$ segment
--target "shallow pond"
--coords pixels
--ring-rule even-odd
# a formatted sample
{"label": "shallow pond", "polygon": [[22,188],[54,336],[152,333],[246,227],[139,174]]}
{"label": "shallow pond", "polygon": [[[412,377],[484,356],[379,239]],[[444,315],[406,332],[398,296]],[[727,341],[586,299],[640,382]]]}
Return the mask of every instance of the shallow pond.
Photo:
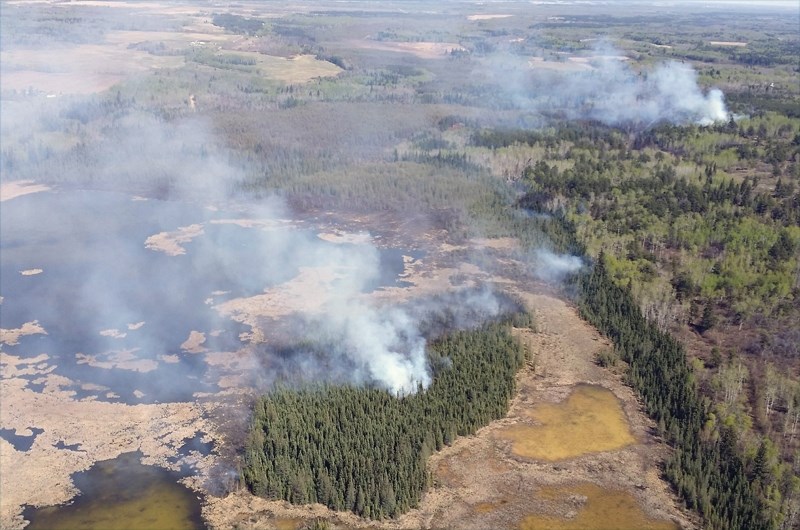
{"label": "shallow pond", "polygon": [[28,429],[33,433],[29,435],[18,435],[14,429],[10,429],[0,428],[0,437],[11,443],[15,450],[23,452],[29,450],[32,446],[37,436],[43,432],[43,430],[35,427]]}
{"label": "shallow pond", "polygon": [[583,483],[570,486],[550,487],[541,489],[538,496],[561,506],[555,509],[559,511],[571,512],[569,517],[562,517],[539,515],[532,515],[525,518],[520,526],[521,530],[678,530],[678,526],[670,521],[650,518],[641,508],[635,497],[627,492],[619,490],[610,490],[591,483]]}
{"label": "shallow pond", "polygon": [[159,467],[141,465],[141,453],[126,453],[115,459],[99,462],[85,472],[75,474],[72,478],[81,493],[70,505],[39,508],[26,508],[23,515],[30,523],[26,530],[199,530],[206,528],[201,516],[201,501],[196,493],[177,482],[179,475]]}
{"label": "shallow pond", "polygon": [[558,461],[577,457],[584,454],[615,450],[636,442],[619,400],[609,389],[594,385],[577,385],[566,399],[558,404],[539,403],[528,413],[537,425],[517,424],[501,431],[501,436],[512,441],[512,451],[519,456],[548,461]]}

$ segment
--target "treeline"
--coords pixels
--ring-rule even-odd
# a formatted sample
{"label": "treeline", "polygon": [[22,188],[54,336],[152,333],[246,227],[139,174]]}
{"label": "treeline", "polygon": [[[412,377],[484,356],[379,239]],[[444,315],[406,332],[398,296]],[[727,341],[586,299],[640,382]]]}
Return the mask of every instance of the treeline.
{"label": "treeline", "polygon": [[[395,516],[417,505],[430,480],[426,467],[427,458],[436,450],[504,415],[515,388],[515,374],[525,361],[525,351],[512,336],[508,324],[493,323],[476,330],[454,332],[430,345],[429,354],[434,379],[427,390],[420,389],[415,394],[397,397],[382,389],[345,386],[326,386],[298,390],[278,388],[256,401],[251,430],[246,445],[242,478],[254,494],[299,504],[318,502],[336,510],[348,510],[364,517],[376,519]],[[515,325],[528,324],[527,320],[516,318]]]}
{"label": "treeline", "polygon": [[514,144],[541,145],[549,148],[553,148],[565,142],[569,142],[580,148],[595,149],[601,144],[610,149],[625,149],[627,142],[625,137],[621,131],[589,120],[577,122],[573,121],[557,122],[557,126],[545,129],[534,130],[514,128],[510,129],[485,129],[474,132],[471,137],[471,143],[476,146],[496,149],[510,146]]}
{"label": "treeline", "polygon": [[650,416],[657,422],[659,431],[675,449],[666,466],[666,475],[690,509],[697,510],[703,517],[707,528],[723,530],[742,529],[752,530],[775,528],[774,522],[766,517],[764,507],[758,493],[758,477],[749,476],[737,445],[734,429],[722,427],[718,438],[703,430],[708,416],[707,402],[699,397],[682,345],[669,334],[663,333],[645,319],[629,290],[620,287],[609,277],[602,253],[591,272],[580,277],[578,284],[581,295],[581,308],[583,316],[614,341],[616,347],[630,367],[627,376],[628,382],[640,395]]}
{"label": "treeline", "polygon": [[246,56],[238,54],[226,53],[219,53],[213,50],[206,48],[193,48],[188,50],[185,55],[187,61],[193,61],[204,65],[222,69],[229,69],[255,66],[257,63],[256,59],[251,56]]}
{"label": "treeline", "polygon": [[264,21],[256,18],[250,18],[229,13],[221,13],[213,16],[212,23],[216,26],[224,28],[228,32],[245,35],[255,35],[263,29],[265,24]]}
{"label": "treeline", "polygon": [[[730,210],[730,216],[752,215],[783,226],[800,226],[800,192],[791,180],[784,181],[779,178],[773,191],[756,191],[760,179],[756,177],[742,179],[738,184],[733,178],[717,179],[713,178],[717,171],[715,164],[705,166],[705,179],[699,183],[678,176],[673,165],[659,163],[646,175],[626,179],[615,183],[611,180],[618,168],[610,159],[592,159],[581,154],[575,158],[573,167],[562,171],[542,160],[526,168],[524,178],[534,184],[540,195],[545,194],[539,200],[551,200],[558,195],[571,199],[586,199],[601,198],[606,200],[593,202],[591,210],[592,217],[604,221],[612,220],[619,205],[611,191],[618,195],[635,194],[642,205],[650,212],[660,218],[674,218],[687,213],[707,214],[711,211],[727,214],[721,207],[726,205],[735,208]],[[622,214],[626,222],[633,223],[638,221]],[[624,230],[634,229],[624,224],[616,228]]]}
{"label": "treeline", "polygon": [[750,46],[732,49],[729,55],[730,60],[737,63],[752,66],[765,66],[769,67],[779,65],[796,65],[798,54],[800,54],[800,42],[796,39],[789,40],[777,39],[770,39],[756,43],[756,47]]}

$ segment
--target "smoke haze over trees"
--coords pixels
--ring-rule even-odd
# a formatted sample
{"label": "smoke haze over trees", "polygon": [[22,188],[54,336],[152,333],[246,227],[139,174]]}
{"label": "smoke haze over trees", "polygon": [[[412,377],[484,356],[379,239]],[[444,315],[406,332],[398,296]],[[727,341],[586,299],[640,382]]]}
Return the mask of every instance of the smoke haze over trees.
{"label": "smoke haze over trees", "polygon": [[497,64],[493,67],[508,83],[503,86],[515,104],[526,111],[573,120],[594,120],[609,125],[634,125],[640,128],[646,128],[660,123],[709,125],[727,121],[731,118],[725,104],[723,92],[716,88],[705,90],[699,86],[696,71],[691,65],[674,61],[661,62],[640,71],[634,70],[624,53],[607,45],[594,48],[592,55],[580,62],[565,60],[565,71],[555,71],[543,68],[539,62],[526,63],[522,59],[506,55],[497,57]]}
{"label": "smoke haze over trees", "polygon": [[[303,272],[315,280],[309,302],[290,296],[286,318],[246,320],[245,311],[216,312],[223,300],[213,299],[199,323],[209,330],[222,323],[265,328],[266,341],[235,342],[250,351],[253,387],[276,390],[258,400],[243,477],[253,492],[298,503],[315,501],[375,518],[394,516],[416,504],[429,481],[424,462],[432,451],[504,414],[521,358],[504,325],[479,326],[514,306],[499,293],[506,282],[567,282],[590,321],[615,341],[634,387],[674,452],[665,472],[684,503],[713,528],[792,526],[800,516],[800,484],[797,480],[800,414],[797,332],[800,294],[800,127],[798,120],[796,8],[728,14],[728,6],[663,7],[674,15],[652,14],[652,5],[508,4],[509,16],[496,17],[477,3],[475,20],[455,4],[382,5],[358,10],[332,6],[279,7],[268,17],[257,4],[221,6],[165,18],[119,2],[113,8],[62,3],[2,5],[1,173],[3,181],[29,179],[52,185],[63,198],[75,190],[112,190],[164,202],[151,210],[103,210],[105,234],[116,238],[107,255],[84,267],[87,280],[70,300],[98,311],[81,313],[90,331],[116,332],[104,321],[140,322],[127,288],[100,273],[152,250],[125,235],[143,226],[188,237],[180,262],[228,281],[239,298],[266,296]],[[501,276],[501,282],[448,287],[453,293],[400,303],[369,298],[385,279],[380,233],[389,226],[414,236],[428,229],[449,246],[445,267],[463,262],[481,278]],[[311,227],[321,212],[362,217],[376,229],[358,244],[337,245],[321,240]],[[4,231],[35,219],[62,224],[58,209],[14,210],[4,205]],[[177,314],[183,293],[207,286],[186,273],[158,290]],[[232,238],[213,223],[235,217],[264,224],[258,238]],[[151,362],[171,346],[154,332],[137,355]],[[483,238],[508,238],[502,252],[464,250]],[[46,317],[70,312],[46,298],[41,311]],[[196,373],[187,369],[188,382],[163,380],[192,394]],[[156,212],[130,225],[121,220],[122,212]],[[87,202],[94,219],[75,220],[75,227],[101,219],[101,211]],[[68,86],[89,87],[84,94],[70,93]],[[193,32],[214,25],[202,40]]]}
{"label": "smoke haze over trees", "polygon": [[514,376],[525,360],[523,349],[511,336],[507,324],[492,324],[475,330],[453,333],[431,344],[429,360],[434,372],[433,381],[427,391],[399,399],[381,390],[346,386],[311,388],[300,391],[274,390],[257,402],[245,453],[244,480],[254,493],[299,504],[319,502],[337,510],[348,510],[364,517],[378,519],[395,516],[417,505],[430,481],[426,465],[429,456],[443,447],[504,415],[514,390]]}

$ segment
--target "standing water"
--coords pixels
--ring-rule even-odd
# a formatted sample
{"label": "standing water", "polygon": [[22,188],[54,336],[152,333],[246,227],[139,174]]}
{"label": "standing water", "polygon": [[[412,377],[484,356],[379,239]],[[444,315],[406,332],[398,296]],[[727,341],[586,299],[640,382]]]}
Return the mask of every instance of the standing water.
{"label": "standing water", "polygon": [[69,505],[39,508],[28,507],[22,515],[31,522],[27,530],[197,530],[206,528],[201,517],[201,501],[197,494],[177,482],[180,477],[178,473],[154,466],[142,465],[139,461],[141,453],[125,453],[116,459],[99,462],[87,471],[74,474],[73,479],[81,494]]}

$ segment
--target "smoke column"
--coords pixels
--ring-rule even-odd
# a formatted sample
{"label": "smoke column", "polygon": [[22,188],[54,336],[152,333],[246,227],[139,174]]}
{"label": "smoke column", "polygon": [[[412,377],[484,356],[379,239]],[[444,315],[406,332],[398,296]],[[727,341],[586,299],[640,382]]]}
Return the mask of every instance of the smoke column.
{"label": "smoke column", "polygon": [[[593,119],[612,126],[631,124],[647,126],[662,122],[677,124],[693,124],[706,125],[727,121],[730,117],[725,104],[723,94],[718,88],[704,92],[698,84],[696,72],[691,66],[673,61],[659,65],[652,70],[638,73],[629,66],[621,52],[607,47],[597,49],[583,71],[557,72],[540,67],[541,63],[530,63],[523,68],[531,75],[518,76],[511,84],[514,99],[523,108],[542,113],[557,111],[564,113],[568,119]],[[509,61],[500,61],[504,70],[503,78],[508,78]]]}
{"label": "smoke column", "polygon": [[557,282],[561,281],[568,275],[579,271],[583,266],[583,261],[577,256],[566,254],[557,254],[547,249],[541,248],[535,251],[532,260],[535,275],[540,279],[549,282]]}
{"label": "smoke column", "polygon": [[625,62],[617,59],[602,58],[599,62],[598,70],[588,73],[581,82],[576,83],[576,90],[585,90],[585,94],[580,92],[576,95],[587,106],[588,116],[611,125],[617,125],[630,122],[650,124],[662,122],[708,125],[729,119],[724,102],[724,96],[720,90],[714,88],[705,95],[697,84],[696,73],[690,66],[673,61],[657,67],[653,72],[636,75]]}

